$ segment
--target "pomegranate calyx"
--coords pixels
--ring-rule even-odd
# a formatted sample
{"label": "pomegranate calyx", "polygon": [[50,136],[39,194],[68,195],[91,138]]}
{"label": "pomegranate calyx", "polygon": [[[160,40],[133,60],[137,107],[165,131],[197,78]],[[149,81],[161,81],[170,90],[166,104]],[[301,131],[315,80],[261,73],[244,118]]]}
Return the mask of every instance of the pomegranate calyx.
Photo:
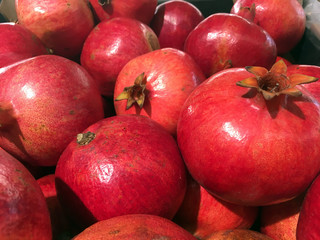
{"label": "pomegranate calyx", "polygon": [[261,92],[265,99],[269,100],[273,98],[282,94],[285,94],[297,97],[302,95],[301,91],[294,86],[309,83],[314,82],[318,80],[318,78],[301,74],[294,74],[287,77],[287,66],[283,60],[280,60],[274,64],[269,71],[265,67],[251,66],[245,67],[246,70],[254,75],[254,76],[247,78],[236,83],[238,86],[250,88],[256,88],[260,92]]}
{"label": "pomegranate calyx", "polygon": [[240,13],[239,15],[252,22],[254,22],[254,19],[256,14],[256,10],[255,3],[251,3],[253,4],[250,7],[246,6],[241,6],[240,9]]}
{"label": "pomegranate calyx", "polygon": [[112,0],[98,0],[98,2],[100,6],[109,5],[111,1]]}
{"label": "pomegranate calyx", "polygon": [[116,97],[115,101],[126,100],[127,100],[126,110],[127,108],[127,110],[136,102],[140,108],[142,108],[144,103],[145,98],[146,78],[145,73],[143,72],[135,79],[134,84],[134,85],[127,87],[124,88],[123,92],[122,92]]}
{"label": "pomegranate calyx", "polygon": [[13,107],[11,103],[0,103],[0,127],[3,127],[7,125],[13,124],[16,120],[16,115],[15,115]]}
{"label": "pomegranate calyx", "polygon": [[96,134],[89,131],[85,133],[81,133],[77,134],[77,143],[80,145],[86,145],[90,143],[96,136]]}

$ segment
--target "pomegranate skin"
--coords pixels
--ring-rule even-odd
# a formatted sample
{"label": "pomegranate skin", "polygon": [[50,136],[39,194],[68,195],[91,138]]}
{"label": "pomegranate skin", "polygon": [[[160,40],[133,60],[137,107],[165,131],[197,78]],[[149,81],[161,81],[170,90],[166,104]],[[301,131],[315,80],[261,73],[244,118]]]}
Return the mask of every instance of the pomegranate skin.
{"label": "pomegranate skin", "polygon": [[314,98],[304,92],[303,96],[294,98],[286,95],[281,95],[267,102],[259,92],[235,85],[236,82],[254,76],[242,68],[235,68],[222,71],[212,76],[194,90],[189,96],[183,107],[178,121],[177,138],[182,155],[189,170],[194,179],[211,193],[226,201],[238,204],[257,206],[267,205],[281,202],[291,199],[305,191],[320,169],[320,164],[318,160],[320,156],[319,145],[319,107]]}
{"label": "pomegranate skin", "polygon": [[61,155],[56,168],[56,181],[57,195],[63,207],[68,213],[72,217],[82,225],[87,226],[95,222],[121,215],[139,213],[158,215],[170,219],[175,215],[183,199],[186,189],[185,167],[177,145],[173,137],[158,124],[147,117],[135,115],[124,115],[106,118],[88,127],[83,133],[95,133],[95,138],[86,145],[82,145],[74,139]]}
{"label": "pomegranate skin", "polygon": [[184,51],[191,55],[199,65],[206,76],[208,77],[217,72],[226,68],[232,67],[261,66],[269,69],[275,61],[277,56],[277,49],[274,41],[267,32],[257,25],[241,17],[234,14],[222,13],[217,13],[209,16],[199,23],[189,34],[185,42]]}
{"label": "pomegranate skin", "polygon": [[47,1],[39,0],[15,0],[15,7],[19,24],[23,25],[40,38],[43,43],[56,54],[73,60],[77,60],[81,52],[84,41],[94,26],[94,18],[88,3],[88,0],[45,0]]}
{"label": "pomegranate skin", "polygon": [[319,174],[314,180],[311,185],[308,189],[305,196],[304,200],[303,200],[298,221],[296,234],[297,240],[314,240],[320,238],[320,223],[319,219],[320,213],[319,208],[320,210],[320,179]]}
{"label": "pomegranate skin", "polygon": [[168,219],[153,215],[143,214],[132,214],[128,215],[124,215],[116,217],[96,223],[86,229],[75,237],[74,240],[128,240],[126,239],[135,240],[148,240],[152,239],[175,240],[197,240],[191,234]]}
{"label": "pomegranate skin", "polygon": [[188,35],[204,18],[201,12],[196,6],[191,3],[186,1],[176,0],[172,0],[161,3],[157,6],[155,14],[150,24],[151,27],[157,35],[158,37],[161,48],[165,48],[170,47],[178,49],[183,51],[185,41]]}
{"label": "pomegranate skin", "polygon": [[20,24],[12,23],[4,22],[6,23],[0,23],[0,68],[21,60],[39,55],[46,54],[48,53],[47,50],[39,38],[26,28]]}
{"label": "pomegranate skin", "polygon": [[50,216],[43,194],[35,179],[27,169],[16,159],[0,148],[0,174],[1,178],[0,185],[0,240],[45,240],[52,239]]}
{"label": "pomegranate skin", "polygon": [[[200,68],[190,56],[184,52],[173,48],[162,48],[135,58],[127,63],[120,72],[115,84],[114,95],[114,106],[117,115],[126,114],[136,114],[149,117],[164,127],[167,131],[176,137],[176,129],[179,116],[180,110],[184,102],[195,87],[206,79]],[[146,76],[145,99],[142,109],[136,103],[127,110],[127,100],[116,101],[116,99],[125,88],[133,85],[135,80],[142,72]]]}
{"label": "pomegranate skin", "polygon": [[[20,160],[36,166],[55,166],[62,152],[73,137],[93,123],[103,118],[104,114],[103,106],[101,96],[99,90],[91,76],[78,64],[68,59],[54,55],[43,55],[27,59],[1,69],[0,79],[2,86],[0,93],[0,103],[1,107],[4,111],[0,115],[0,121],[2,125],[0,129],[0,146]],[[11,122],[6,122],[8,117],[12,117]],[[3,113],[9,111],[8,115]]]}
{"label": "pomegranate skin", "polygon": [[102,95],[112,97],[114,89],[115,82],[119,73],[126,63],[132,59],[143,54],[147,53],[159,48],[159,42],[157,36],[149,26],[137,20],[123,17],[119,17],[106,21],[100,22],[90,33],[84,43],[80,58],[81,65],[92,75],[100,87]]}
{"label": "pomegranate skin", "polygon": [[255,6],[255,14],[253,20],[253,22],[260,26],[267,31],[274,40],[276,44],[278,54],[283,54],[287,53],[294,48],[301,39],[303,35],[305,30],[306,18],[304,10],[299,1],[295,0],[284,0],[280,2],[275,0],[266,0],[262,1],[250,0],[237,0],[231,9],[231,13],[236,14],[240,16],[246,17],[245,12],[242,8],[246,7],[250,8],[254,2]]}

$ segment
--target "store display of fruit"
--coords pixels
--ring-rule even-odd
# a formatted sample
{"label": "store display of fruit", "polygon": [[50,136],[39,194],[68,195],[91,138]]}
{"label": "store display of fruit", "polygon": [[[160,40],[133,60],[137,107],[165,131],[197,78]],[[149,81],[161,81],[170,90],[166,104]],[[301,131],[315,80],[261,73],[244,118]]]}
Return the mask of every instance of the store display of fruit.
{"label": "store display of fruit", "polygon": [[0,0],[0,139],[0,240],[60,240],[105,239],[160,240],[170,239],[189,240],[238,239],[311,240],[320,238],[319,207],[320,141],[320,35],[319,0],[258,1],[254,0],[31,0]]}

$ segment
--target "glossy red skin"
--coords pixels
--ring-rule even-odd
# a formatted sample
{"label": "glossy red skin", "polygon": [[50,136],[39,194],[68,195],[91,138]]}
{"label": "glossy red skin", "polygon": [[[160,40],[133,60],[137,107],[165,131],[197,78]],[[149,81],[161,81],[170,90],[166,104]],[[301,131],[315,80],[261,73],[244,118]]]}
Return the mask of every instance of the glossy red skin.
{"label": "glossy red skin", "polygon": [[305,29],[306,16],[302,6],[297,0],[286,0],[279,2],[275,0],[266,0],[262,1],[250,0],[237,0],[231,9],[231,13],[233,13],[245,17],[241,11],[241,7],[250,7],[254,2],[255,6],[255,13],[254,22],[260,26],[267,31],[274,40],[276,44],[277,48],[278,54],[283,54],[289,52],[301,39],[304,33]]}
{"label": "glossy red skin", "polygon": [[116,217],[96,223],[84,230],[84,231],[74,238],[74,240],[125,240],[129,239],[134,240],[148,240],[152,239],[181,240],[197,240],[191,234],[168,219],[153,215],[143,214],[131,214]]}
{"label": "glossy red skin", "polygon": [[188,35],[204,18],[201,12],[196,6],[191,3],[186,1],[176,0],[172,0],[161,3],[157,6],[155,14],[150,24],[151,27],[157,35],[160,43],[161,48],[172,47],[180,50],[184,50],[184,44],[186,39]]}
{"label": "glossy red skin", "polygon": [[173,135],[176,135],[176,127],[182,105],[188,96],[196,86],[206,79],[200,68],[189,55],[179,50],[171,48],[164,48],[143,55],[133,59],[124,66],[117,78],[114,93],[114,99],[123,91],[125,87],[132,86],[137,76],[144,72],[147,78],[146,88],[147,92],[145,101],[142,110],[136,103],[126,111],[127,100],[114,101],[115,110],[117,115],[126,114],[135,114],[147,116],[159,123],[169,132]]}
{"label": "glossy red skin", "polygon": [[311,240],[320,238],[320,209],[320,177],[317,176],[312,183],[307,192],[302,204],[298,221],[297,228],[297,235],[296,233],[297,240]]}
{"label": "glossy red skin", "polygon": [[88,0],[49,0],[45,1],[39,0],[15,0],[17,16],[19,23],[34,33],[48,48],[52,49],[54,54],[60,55],[74,60],[79,57],[84,41],[94,26],[94,18],[88,4]]}
{"label": "glossy red skin", "polygon": [[0,240],[9,240],[13,239],[18,240],[47,240],[52,238],[50,217],[46,202],[41,190],[36,181],[29,171],[16,159],[0,148],[0,176],[1,174],[0,190]]}
{"label": "glossy red skin", "polygon": [[46,201],[50,214],[51,223],[52,229],[52,233],[53,239],[63,239],[62,237],[66,238],[67,234],[71,239],[77,232],[76,227],[72,225],[70,221],[66,216],[61,206],[57,197],[57,194],[55,186],[55,174],[49,174],[37,179],[37,182],[41,189]]}
{"label": "glossy red skin", "polygon": [[190,95],[182,108],[178,123],[177,138],[182,155],[189,170],[194,179],[211,193],[227,201],[237,204],[256,206],[268,205],[282,202],[291,199],[300,194],[306,189],[319,171],[320,165],[319,159],[320,155],[319,116],[319,107],[315,100],[304,92],[302,96],[296,98],[282,95],[266,102],[260,93],[236,85],[236,82],[254,75],[249,73],[243,68],[226,69],[214,75],[196,88]]}
{"label": "glossy red skin", "polygon": [[100,21],[107,20],[117,17],[127,17],[136,19],[146,24],[149,24],[154,14],[158,1],[156,0],[138,0],[140,1],[132,0],[125,0],[127,1],[119,0],[114,0],[110,1],[110,5],[106,4],[102,6],[99,4],[99,0],[89,0],[93,8],[96,15]]}
{"label": "glossy red skin", "polygon": [[223,230],[214,232],[212,235],[206,238],[202,239],[203,240],[245,240],[243,239],[250,240],[271,240],[273,239],[269,237],[264,234],[261,233],[256,231],[245,229],[231,229],[229,230]]}
{"label": "glossy red skin", "polygon": [[300,195],[300,196],[288,201],[281,203],[268,206],[261,207],[260,220],[260,232],[265,234],[275,240],[296,240],[296,232],[298,220],[303,199],[304,199],[304,194]]}
{"label": "glossy red skin", "polygon": [[249,229],[253,224],[257,217],[258,209],[257,207],[250,207],[232,204],[219,199],[207,192],[207,191],[191,178],[188,179],[187,191],[183,202],[174,218],[174,222],[186,229],[199,239],[202,239],[209,236],[215,231],[241,228],[242,229]]}
{"label": "glossy red skin", "polygon": [[13,23],[3,22],[5,23],[0,23],[0,68],[21,60],[39,55],[46,54],[48,53],[45,47],[38,37],[22,25]]}
{"label": "glossy red skin", "polygon": [[[288,75],[299,73],[300,74],[304,74],[310,76],[316,77],[316,78],[320,79],[320,66],[312,65],[299,65],[295,64],[293,65],[288,67],[287,71]],[[311,94],[320,102],[320,82],[318,79],[318,81],[307,84],[302,85],[301,88],[305,89]]]}
{"label": "glossy red skin", "polygon": [[109,97],[113,95],[115,81],[120,71],[127,62],[136,57],[159,48],[159,42],[157,37],[150,27],[134,19],[126,18],[116,18],[109,21],[100,22],[90,33],[83,46],[80,60],[82,65],[94,78],[99,85],[101,89],[102,94]]}
{"label": "glossy red skin", "polygon": [[97,135],[89,144],[81,146],[74,139],[60,157],[56,169],[56,185],[58,197],[63,206],[75,220],[86,226],[98,221],[125,214],[141,213],[157,215],[171,219],[177,211],[183,199],[186,189],[185,167],[177,145],[173,137],[154,121],[144,116],[132,115],[123,115],[106,118],[87,128],[84,132],[92,132]]}
{"label": "glossy red skin", "polygon": [[258,66],[262,66],[268,69],[272,66],[275,61],[277,54],[276,46],[272,38],[262,28],[251,22],[250,22],[243,18],[233,14],[223,13],[216,13],[206,18],[198,24],[196,28],[191,31],[185,42],[184,51],[191,55],[199,65],[207,77],[208,77],[217,72],[226,68],[224,64],[227,61],[231,61],[233,67]]}
{"label": "glossy red skin", "polygon": [[78,64],[72,61],[62,57],[54,55],[43,55],[28,59],[1,69],[0,79],[2,86],[0,93],[0,104],[10,103],[13,107],[15,118],[13,122],[8,125],[3,125],[0,129],[0,146],[22,161],[37,166],[55,166],[62,152],[73,137],[93,123],[104,117],[102,101],[99,90],[91,76]]}

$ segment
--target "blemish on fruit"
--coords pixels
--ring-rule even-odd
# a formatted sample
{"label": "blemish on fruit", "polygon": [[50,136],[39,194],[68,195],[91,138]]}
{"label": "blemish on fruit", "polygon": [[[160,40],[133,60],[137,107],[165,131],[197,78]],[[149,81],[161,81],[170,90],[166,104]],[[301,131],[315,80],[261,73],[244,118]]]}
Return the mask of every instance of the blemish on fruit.
{"label": "blemish on fruit", "polygon": [[112,230],[108,233],[111,235],[115,235],[121,232],[119,231],[121,230]]}
{"label": "blemish on fruit", "polygon": [[77,143],[80,145],[86,145],[90,143],[96,136],[96,134],[89,131],[90,132],[77,134]]}
{"label": "blemish on fruit", "polygon": [[69,114],[72,115],[76,114],[75,113],[75,111],[74,110],[70,110]]}
{"label": "blemish on fruit", "polygon": [[93,60],[95,59],[95,57],[94,53],[91,53],[90,55],[90,59]]}

